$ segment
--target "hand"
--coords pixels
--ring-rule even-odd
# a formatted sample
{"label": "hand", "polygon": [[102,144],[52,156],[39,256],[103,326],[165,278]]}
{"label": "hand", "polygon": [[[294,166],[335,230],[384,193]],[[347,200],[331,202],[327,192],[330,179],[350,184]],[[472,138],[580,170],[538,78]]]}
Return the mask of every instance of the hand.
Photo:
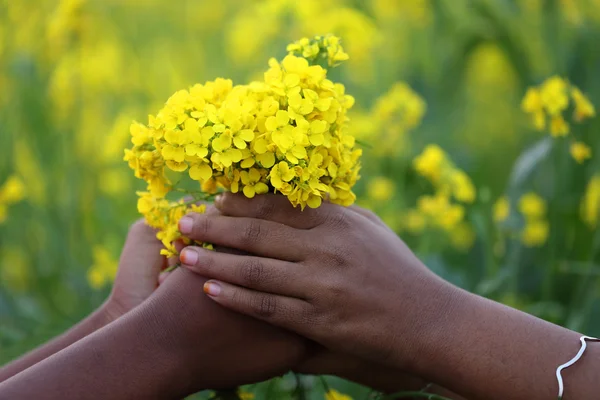
{"label": "hand", "polygon": [[232,312],[223,308],[206,298],[201,289],[206,279],[181,268],[172,273],[140,311],[148,315],[146,326],[151,330],[147,333],[157,337],[159,347],[166,348],[177,362],[177,370],[185,382],[192,387],[186,390],[186,394],[205,389],[225,388],[265,380],[277,375],[284,374],[306,357],[307,349],[307,341],[303,338],[255,319]]}
{"label": "hand", "polygon": [[292,207],[284,196],[264,195],[250,199],[225,193],[216,204],[223,216],[189,215],[180,221],[180,230],[192,238],[246,251],[256,256],[228,255],[187,247],[180,258],[187,268],[213,279],[205,284],[205,290],[214,301],[228,308],[294,331],[335,351],[410,371],[419,358],[422,347],[427,346],[426,336],[437,329],[436,321],[444,318],[444,312],[453,300],[456,289],[428,270],[393,232],[371,213],[358,207],[347,208],[325,203],[320,208],[301,211]]}
{"label": "hand", "polygon": [[167,259],[159,254],[163,244],[156,237],[156,231],[150,227],[142,220],[138,220],[131,226],[121,255],[117,274],[110,297],[103,306],[109,322],[114,320],[136,307],[149,297],[157,287],[160,273],[167,266]]}

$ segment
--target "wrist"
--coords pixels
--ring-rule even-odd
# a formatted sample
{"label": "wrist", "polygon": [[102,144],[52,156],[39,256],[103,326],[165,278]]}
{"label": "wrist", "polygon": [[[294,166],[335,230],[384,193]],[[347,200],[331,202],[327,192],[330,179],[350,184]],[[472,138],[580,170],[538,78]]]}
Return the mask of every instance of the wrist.
{"label": "wrist", "polygon": [[408,334],[404,336],[402,351],[406,350],[405,356],[398,366],[409,373],[428,379],[432,378],[431,371],[443,356],[448,337],[453,336],[461,322],[464,315],[469,313],[469,308],[473,303],[475,296],[441,279],[437,280],[422,293],[427,293],[425,301],[409,325]]}

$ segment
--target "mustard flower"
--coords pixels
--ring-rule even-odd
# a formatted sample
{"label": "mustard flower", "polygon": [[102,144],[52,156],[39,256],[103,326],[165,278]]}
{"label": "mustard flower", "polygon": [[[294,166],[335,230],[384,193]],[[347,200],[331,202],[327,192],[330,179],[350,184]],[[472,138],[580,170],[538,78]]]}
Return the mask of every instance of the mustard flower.
{"label": "mustard flower", "polygon": [[591,158],[592,154],[591,148],[582,142],[573,142],[570,146],[570,153],[573,158],[577,163],[581,164],[587,159]]}

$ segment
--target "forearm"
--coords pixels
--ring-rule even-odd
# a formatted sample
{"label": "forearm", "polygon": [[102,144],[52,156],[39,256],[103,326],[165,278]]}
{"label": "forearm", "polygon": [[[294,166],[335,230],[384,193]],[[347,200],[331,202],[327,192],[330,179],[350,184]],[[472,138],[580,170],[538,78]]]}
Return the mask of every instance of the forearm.
{"label": "forearm", "polygon": [[[579,334],[492,301],[459,290],[448,308],[448,312],[431,323],[430,332],[425,334],[420,345],[421,357],[416,359],[416,372],[431,379],[469,398],[491,400],[508,398],[513,399],[542,400],[556,398],[558,389],[555,373],[557,367],[574,357],[580,347]],[[596,398],[600,390],[600,346],[591,343],[583,359],[569,369],[565,375],[566,387],[565,399],[575,398],[583,400]]]}
{"label": "forearm", "polygon": [[90,335],[0,384],[0,398],[93,399],[151,399],[180,398],[185,397],[185,383],[175,369],[176,362],[171,352],[165,350],[164,341],[166,332],[162,333],[153,326],[154,317],[147,315],[146,309],[136,309],[122,318]]}
{"label": "forearm", "polygon": [[108,324],[114,317],[106,304],[105,304],[85,319],[60,336],[30,352],[22,357],[12,362],[0,369],[0,383],[67,347]]}
{"label": "forearm", "polygon": [[450,399],[457,400],[464,400],[462,397],[448,390],[425,379],[412,375],[408,375],[403,371],[376,365],[365,365],[353,367],[349,364],[349,368],[339,372],[337,376],[347,379],[386,393],[425,391],[426,393],[442,395]]}

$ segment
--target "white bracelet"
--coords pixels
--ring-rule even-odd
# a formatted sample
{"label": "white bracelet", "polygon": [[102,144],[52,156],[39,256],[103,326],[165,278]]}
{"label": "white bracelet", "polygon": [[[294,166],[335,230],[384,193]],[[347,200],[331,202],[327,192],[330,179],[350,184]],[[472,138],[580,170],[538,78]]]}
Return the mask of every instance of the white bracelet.
{"label": "white bracelet", "polygon": [[580,339],[581,343],[581,347],[575,357],[566,363],[559,366],[556,371],[556,375],[558,383],[559,388],[558,399],[562,399],[564,390],[564,386],[562,376],[561,374],[563,370],[571,366],[577,362],[581,357],[585,351],[587,347],[586,340],[600,342],[600,339],[595,338],[587,336],[581,336]]}

